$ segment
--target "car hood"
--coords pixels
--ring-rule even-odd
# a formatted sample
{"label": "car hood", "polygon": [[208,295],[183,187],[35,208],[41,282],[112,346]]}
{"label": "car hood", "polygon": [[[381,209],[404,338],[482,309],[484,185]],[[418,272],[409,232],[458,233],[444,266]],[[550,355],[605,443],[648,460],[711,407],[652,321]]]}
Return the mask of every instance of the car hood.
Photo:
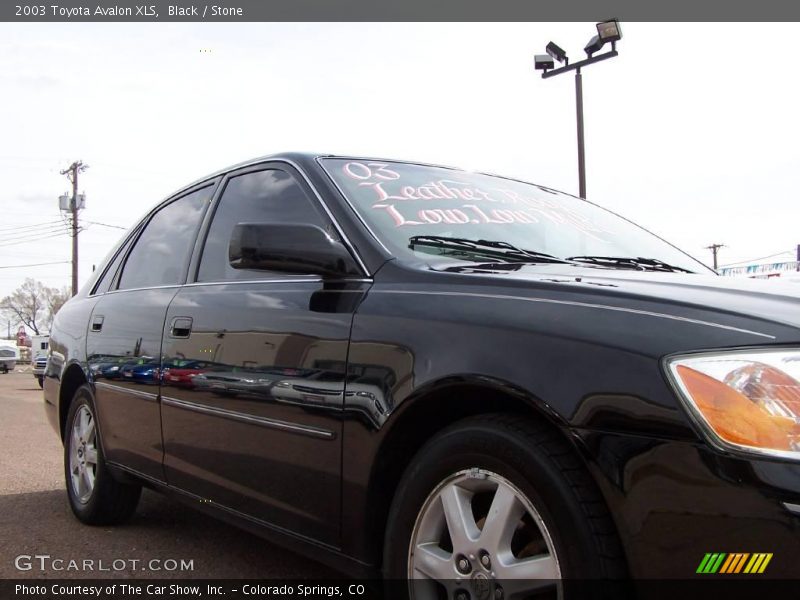
{"label": "car hood", "polygon": [[645,304],[651,309],[656,304],[659,311],[672,314],[681,314],[688,309],[745,319],[788,327],[797,332],[793,337],[800,340],[800,282],[735,278],[701,274],[668,273],[602,268],[565,264],[522,264],[475,265],[450,264],[430,268],[437,271],[472,276],[483,283],[517,287],[549,293],[556,290],[592,296],[594,301],[610,305],[629,306],[637,302]]}

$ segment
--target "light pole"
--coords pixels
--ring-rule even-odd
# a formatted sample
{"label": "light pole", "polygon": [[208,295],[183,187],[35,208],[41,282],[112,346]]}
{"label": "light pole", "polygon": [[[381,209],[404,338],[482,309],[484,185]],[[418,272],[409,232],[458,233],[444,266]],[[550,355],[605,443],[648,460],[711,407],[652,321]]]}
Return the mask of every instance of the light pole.
{"label": "light pole", "polygon": [[[585,149],[583,107],[583,93],[581,68],[597,62],[617,56],[616,42],[621,39],[621,29],[617,20],[613,19],[596,24],[597,35],[593,36],[584,49],[587,55],[585,60],[570,64],[566,52],[553,42],[549,43],[546,48],[547,55],[535,55],[535,69],[543,71],[541,78],[545,79],[574,70],[575,74],[576,104],[578,155],[579,194],[581,198],[586,199]],[[599,55],[594,55],[607,43],[611,43],[611,50]],[[554,60],[565,65],[556,69]]]}

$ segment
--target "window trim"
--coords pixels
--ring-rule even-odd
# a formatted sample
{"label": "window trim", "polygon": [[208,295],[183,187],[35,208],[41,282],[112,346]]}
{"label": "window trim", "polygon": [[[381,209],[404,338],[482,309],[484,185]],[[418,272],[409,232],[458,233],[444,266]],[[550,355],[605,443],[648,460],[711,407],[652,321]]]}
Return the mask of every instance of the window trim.
{"label": "window trim", "polygon": [[107,289],[102,292],[97,292],[100,287],[114,262],[120,255],[126,254],[134,242],[138,235],[143,223],[146,219],[142,219],[133,227],[118,245],[117,249],[108,261],[103,266],[102,273],[98,275],[87,297],[101,296],[115,289],[117,274],[121,265],[124,263],[124,256],[117,267],[115,272],[111,276],[111,280]]}
{"label": "window trim", "polygon": [[141,236],[156,214],[169,205],[189,195],[207,188],[212,188],[210,199],[200,218],[198,226],[194,229],[195,243],[218,191],[219,178],[203,181],[192,187],[183,189],[176,194],[167,198],[152,209],[140,223],[136,236],[128,248],[124,257],[118,268],[111,285],[106,293],[131,291],[145,289],[179,287],[188,282],[188,269],[192,261],[196,245],[190,244],[189,254],[182,266],[182,277],[177,283],[167,285],[163,284],[150,286],[119,289],[120,280],[132,252],[140,240]]}
{"label": "window trim", "polygon": [[[263,170],[272,164],[289,166],[290,175],[298,174],[297,181],[311,191],[311,202],[316,201],[330,220],[346,247],[363,273],[363,277],[353,277],[330,280],[337,282],[373,282],[372,276],[360,254],[303,168],[291,159],[276,157],[264,157],[239,165],[232,169],[219,171],[210,176],[183,187],[160,202],[147,213],[132,230],[120,247],[125,254],[107,291],[98,294],[94,293],[105,272],[117,257],[118,253],[106,264],[103,274],[93,288],[91,296],[98,297],[106,294],[149,289],[207,285],[267,283],[300,283],[298,275],[286,274],[286,278],[279,279],[275,277],[255,280],[240,280],[213,282],[197,282],[197,275],[207,232],[226,182],[231,177],[253,171]],[[130,253],[147,225],[155,214],[165,206],[191,193],[211,186],[215,189],[197,232],[195,244],[192,248],[188,265],[184,272],[184,282],[179,284],[155,286],[140,288],[119,289],[119,278]],[[303,282],[322,282],[321,278],[304,278]],[[130,241],[128,249],[124,247]]]}
{"label": "window trim", "polygon": [[330,221],[349,253],[362,273],[360,277],[342,277],[335,281],[364,281],[364,277],[372,281],[370,273],[363,260],[322,197],[307,175],[299,165],[291,160],[283,158],[269,158],[244,165],[223,173],[214,194],[199,231],[189,267],[189,274],[183,285],[194,285],[192,286],[264,282],[274,283],[293,280],[306,282],[323,281],[319,276],[287,273],[283,274],[270,272],[265,274],[264,278],[241,280],[199,281],[199,270],[208,235],[215,215],[221,202],[228,183],[235,177],[266,170],[281,170],[289,174],[301,188],[317,211]]}

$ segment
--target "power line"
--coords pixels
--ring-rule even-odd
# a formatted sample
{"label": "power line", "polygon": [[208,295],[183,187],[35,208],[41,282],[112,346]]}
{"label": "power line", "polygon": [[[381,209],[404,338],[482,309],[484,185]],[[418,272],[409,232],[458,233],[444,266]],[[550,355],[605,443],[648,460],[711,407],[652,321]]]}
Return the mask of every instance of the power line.
{"label": "power line", "polygon": [[9,229],[4,231],[0,231],[0,235],[10,235],[29,234],[34,233],[39,230],[48,229],[58,226],[62,226],[64,224],[60,221],[56,222],[50,223],[40,225],[36,228],[16,228],[16,230]]}
{"label": "power line", "polygon": [[6,247],[11,246],[22,245],[30,243],[34,243],[40,241],[57,237],[60,237],[69,234],[63,233],[56,233],[49,235],[42,236],[24,240],[20,240],[9,242],[0,242],[0,247]]}
{"label": "power line", "polygon": [[745,264],[751,263],[770,258],[784,254],[789,254],[794,252],[794,248],[786,251],[776,253],[758,258],[755,258],[722,265],[722,267],[726,267]]}
{"label": "power line", "polygon": [[59,218],[58,220],[50,221],[31,225],[11,227],[4,228],[0,228],[0,233],[7,231],[12,231],[17,232],[17,231],[41,228],[53,225],[63,223]]}
{"label": "power line", "polygon": [[102,226],[117,229],[126,230],[129,228],[116,225],[108,224],[99,222],[91,221],[84,221],[85,223],[89,223],[89,224]]}
{"label": "power line", "polygon": [[21,232],[10,234],[6,236],[0,234],[0,243],[19,240],[25,240],[30,238],[47,234],[56,233],[63,230],[63,224],[59,224],[57,225],[52,225],[45,229]]}
{"label": "power line", "polygon": [[10,238],[0,238],[0,246],[9,246],[23,244],[33,242],[53,236],[68,235],[66,231],[52,230],[50,231],[43,231],[31,236],[21,236]]}
{"label": "power line", "polygon": [[24,239],[57,232],[62,231],[66,233],[63,224],[58,224],[56,225],[52,225],[45,229],[13,233],[9,233],[4,235],[0,235],[0,242],[12,241],[18,239]]}
{"label": "power line", "polygon": [[48,265],[63,264],[67,264],[72,262],[68,260],[66,261],[60,261],[39,263],[16,265],[4,265],[0,266],[0,269],[23,268],[43,266]]}
{"label": "power line", "polygon": [[23,240],[4,243],[0,241],[0,247],[4,247],[28,243],[31,243],[64,235],[69,235],[65,232],[61,232],[50,235]]}

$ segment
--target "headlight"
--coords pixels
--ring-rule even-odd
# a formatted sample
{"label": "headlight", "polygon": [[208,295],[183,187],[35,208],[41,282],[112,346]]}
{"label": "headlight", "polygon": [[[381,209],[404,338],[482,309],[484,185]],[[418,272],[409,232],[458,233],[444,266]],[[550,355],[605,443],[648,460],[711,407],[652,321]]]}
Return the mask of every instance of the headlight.
{"label": "headlight", "polygon": [[781,457],[800,459],[800,350],[764,350],[727,352],[670,358],[667,363],[669,372],[681,396],[694,418],[716,445],[726,448]]}

